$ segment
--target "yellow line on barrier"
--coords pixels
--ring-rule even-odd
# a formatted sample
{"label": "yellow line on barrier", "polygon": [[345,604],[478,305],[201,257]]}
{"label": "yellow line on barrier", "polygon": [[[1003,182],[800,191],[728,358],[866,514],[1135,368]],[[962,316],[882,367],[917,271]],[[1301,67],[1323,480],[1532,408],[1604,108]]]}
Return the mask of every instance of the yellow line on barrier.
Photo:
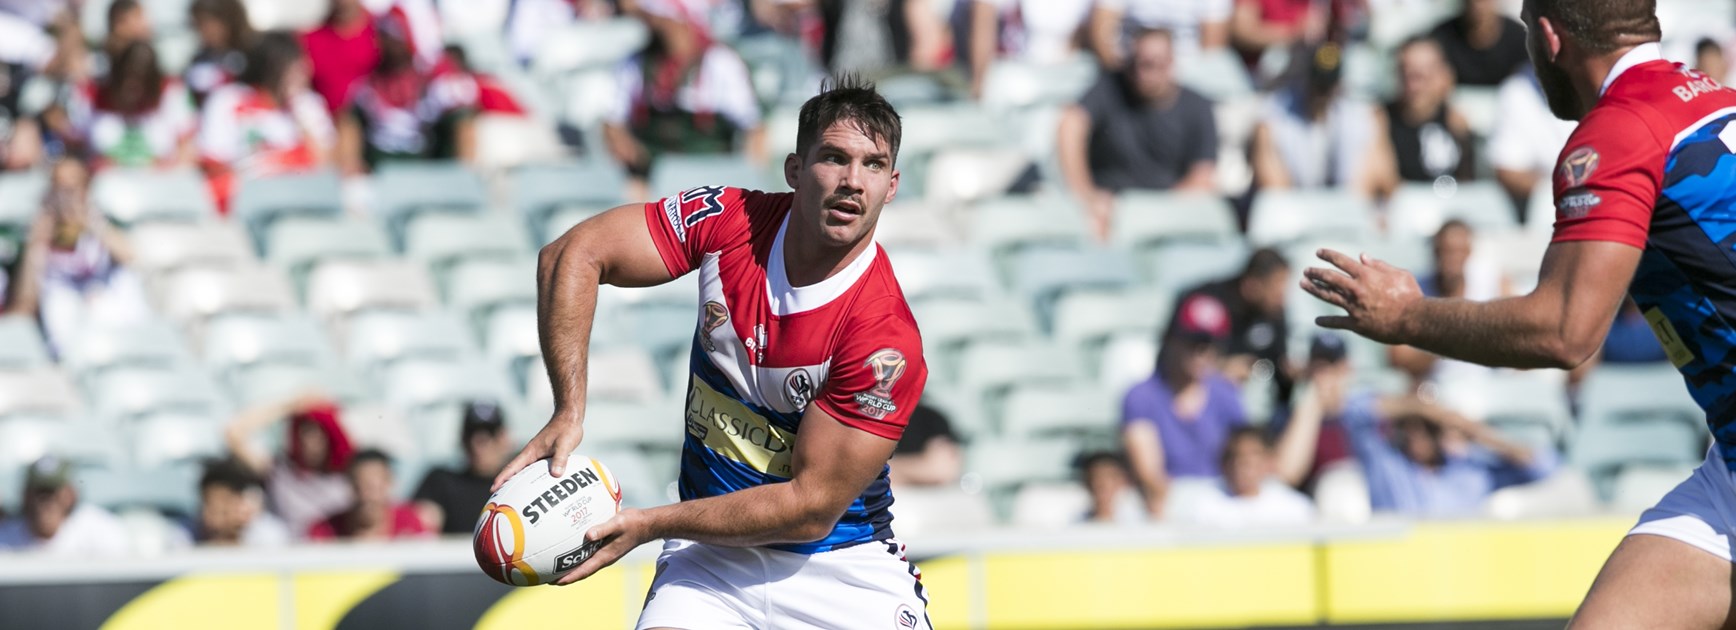
{"label": "yellow line on barrier", "polygon": [[329,630],[335,627],[351,609],[370,596],[397,581],[401,575],[393,571],[335,571],[302,573],[292,576],[295,630]]}
{"label": "yellow line on barrier", "polygon": [[155,587],[129,602],[108,619],[101,630],[154,630],[162,628],[175,628],[179,630],[232,630],[236,628],[274,628],[279,622],[280,603],[277,576],[273,574],[206,574],[176,578]]}

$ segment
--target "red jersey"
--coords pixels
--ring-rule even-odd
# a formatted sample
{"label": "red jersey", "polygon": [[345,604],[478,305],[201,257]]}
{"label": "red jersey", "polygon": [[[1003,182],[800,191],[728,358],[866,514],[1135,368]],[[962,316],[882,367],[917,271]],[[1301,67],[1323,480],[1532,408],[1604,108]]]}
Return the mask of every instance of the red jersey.
{"label": "red jersey", "polygon": [[[705,186],[645,206],[646,221],[664,263],[674,277],[699,271],[698,319],[686,404],[686,434],[679,487],[682,500],[714,496],[792,478],[791,455],[804,412],[811,403],[846,425],[892,441],[899,439],[928,377],[919,333],[884,250],[874,244],[834,276],[809,286],[792,287],[785,272],[784,241],[794,195]],[[885,467],[879,476],[847,510],[830,535],[818,542],[776,548],[808,554],[891,537],[891,495]]]}

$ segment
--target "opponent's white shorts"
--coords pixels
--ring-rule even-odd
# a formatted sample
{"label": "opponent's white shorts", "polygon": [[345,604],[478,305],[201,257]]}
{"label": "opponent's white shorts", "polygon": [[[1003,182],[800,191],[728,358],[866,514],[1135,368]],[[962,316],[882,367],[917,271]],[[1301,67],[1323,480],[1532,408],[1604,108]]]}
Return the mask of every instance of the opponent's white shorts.
{"label": "opponent's white shorts", "polygon": [[656,574],[636,629],[667,628],[687,630],[738,629],[815,629],[932,630],[926,614],[926,595],[920,582],[920,572],[905,558],[903,545],[893,540],[866,543],[842,549],[808,555],[762,548],[734,548],[701,544],[684,540],[669,540],[656,564]]}
{"label": "opponent's white shorts", "polygon": [[1728,561],[1733,561],[1732,536],[1736,534],[1736,482],[1715,446],[1709,450],[1705,460],[1690,476],[1662,498],[1658,504],[1642,514],[1637,525],[1628,534],[1648,534],[1661,536],[1684,542]]}

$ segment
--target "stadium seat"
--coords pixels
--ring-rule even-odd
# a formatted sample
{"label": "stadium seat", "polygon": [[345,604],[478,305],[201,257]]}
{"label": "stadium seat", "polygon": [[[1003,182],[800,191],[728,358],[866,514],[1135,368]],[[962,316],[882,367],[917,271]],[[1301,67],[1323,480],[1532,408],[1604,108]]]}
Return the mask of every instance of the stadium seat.
{"label": "stadium seat", "polygon": [[1182,63],[1177,63],[1177,79],[1185,86],[1213,101],[1231,100],[1253,94],[1254,88],[1245,63],[1235,52],[1226,47],[1209,51],[1205,51]]}
{"label": "stadium seat", "polygon": [[534,257],[522,257],[510,260],[476,259],[459,262],[445,275],[444,292],[446,304],[469,319],[482,332],[490,315],[503,308],[523,306],[535,310],[537,289],[536,262]]}
{"label": "stadium seat", "polygon": [[1584,517],[1598,513],[1600,506],[1593,484],[1583,471],[1572,467],[1561,467],[1547,478],[1531,483],[1507,487],[1496,491],[1486,498],[1483,505],[1483,514],[1488,517],[1507,520],[1524,519]]}
{"label": "stadium seat", "polygon": [[166,322],[148,322],[121,326],[86,327],[67,345],[62,360],[63,366],[81,379],[88,379],[100,373],[120,368],[141,367],[164,369],[191,364],[192,355],[180,332]]}
{"label": "stadium seat", "polygon": [[1703,460],[1708,440],[1704,429],[1695,430],[1672,420],[1618,424],[1586,424],[1576,433],[1569,454],[1571,462],[1589,474],[1604,497],[1608,498],[1613,490],[1613,479],[1624,469],[1635,465],[1692,466]]}
{"label": "stadium seat", "polygon": [[194,170],[170,170],[113,168],[99,172],[93,177],[90,195],[93,205],[117,223],[127,226],[156,221],[183,222],[198,222],[215,218],[217,213],[203,178]]}
{"label": "stadium seat", "polygon": [[[393,409],[412,414],[438,405],[462,403],[471,400],[501,400],[509,397],[508,387],[503,375],[479,362],[469,361],[429,361],[420,360],[401,362],[386,368],[382,380],[385,402]],[[425,430],[450,443],[450,437],[458,435],[460,417],[453,413],[449,431],[440,430],[444,427],[413,427],[418,433]]]}
{"label": "stadium seat", "polygon": [[[907,158],[927,155],[939,150],[956,148],[1010,146],[1008,130],[993,115],[974,105],[947,105],[905,108],[901,112],[903,137],[901,142],[899,160],[901,168],[908,170]],[[926,160],[910,160],[911,164]]]}
{"label": "stadium seat", "polygon": [[1461,182],[1448,185],[1412,183],[1399,186],[1388,202],[1388,231],[1395,235],[1424,238],[1432,237],[1442,224],[1451,218],[1464,221],[1480,232],[1503,232],[1517,229],[1511,199],[1496,182]]}
{"label": "stadium seat", "polygon": [[1450,100],[1452,107],[1465,118],[1473,135],[1480,138],[1487,137],[1492,129],[1495,120],[1500,114],[1496,88],[1479,86],[1460,86],[1454,90]]}
{"label": "stadium seat", "polygon": [[1096,248],[1075,250],[1042,249],[1016,252],[1010,260],[1011,280],[1014,288],[1036,311],[1040,323],[1045,330],[1053,330],[1054,303],[1063,296],[1081,293],[1114,293],[1133,284],[1132,259],[1125,252]]}
{"label": "stadium seat", "polygon": [[[1215,245],[1182,242],[1169,244],[1147,251],[1142,257],[1145,276],[1152,285],[1177,295],[1205,283],[1228,279],[1240,273],[1247,263],[1249,253],[1244,245],[1237,242]],[[1305,265],[1304,261],[1291,259],[1292,266]]]}
{"label": "stadium seat", "polygon": [[226,448],[223,442],[224,421],[219,417],[190,414],[160,414],[132,423],[124,433],[128,436],[132,465],[142,469],[152,469],[179,463],[223,456]]}
{"label": "stadium seat", "polygon": [[198,480],[200,472],[198,466],[191,463],[148,469],[114,466],[93,462],[87,465],[74,465],[73,480],[81,492],[81,500],[116,511],[132,508],[147,508],[175,514],[193,515],[198,506]]}
{"label": "stadium seat", "polygon": [[1118,428],[1116,402],[1091,386],[1057,387],[1044,387],[1035,386],[1017,388],[1008,395],[1001,411],[1000,426],[1004,435],[1037,439],[1063,435],[1088,441],[1096,440],[1106,447],[1112,444]]}
{"label": "stadium seat", "polygon": [[735,187],[749,189],[760,189],[765,187],[764,177],[760,170],[740,156],[732,155],[692,155],[671,154],[660,156],[652,166],[649,181],[649,197],[662,198],[700,187],[711,186]]}
{"label": "stadium seat", "polygon": [[1030,165],[1030,159],[1016,148],[990,148],[945,149],[936,151],[927,162],[922,188],[924,200],[940,204],[969,203],[1006,194]]}
{"label": "stadium seat", "polygon": [[1586,426],[1655,421],[1673,421],[1695,431],[1705,431],[1706,413],[1691,397],[1681,376],[1671,365],[1666,363],[1650,366],[1601,365],[1587,376],[1580,386],[1582,423]]}
{"label": "stadium seat", "polygon": [[534,226],[537,233],[537,244],[544,245],[551,243],[565,234],[580,223],[606,211],[610,208],[604,208],[585,206],[561,206],[553,210],[544,221]]}
{"label": "stadium seat", "polygon": [[876,91],[891,104],[898,108],[931,105],[942,103],[953,98],[947,85],[936,77],[930,74],[902,73],[881,78],[876,81]]}
{"label": "stadium seat", "polygon": [[48,172],[44,169],[0,173],[0,225],[13,225],[27,228],[39,211],[48,186]]}
{"label": "stadium seat", "polygon": [[436,311],[411,312],[386,312],[358,315],[349,322],[342,352],[348,364],[364,371],[373,371],[401,362],[431,362],[454,363],[467,361],[478,356],[472,337],[459,319],[447,313]]}
{"label": "stadium seat", "polygon": [[47,366],[51,361],[39,328],[34,319],[24,316],[10,315],[0,317],[0,371],[22,371]]}
{"label": "stadium seat", "polygon": [[1564,386],[1565,374],[1559,371],[1504,371],[1488,373],[1485,377],[1439,383],[1436,399],[1471,418],[1480,420],[1513,436],[1547,436],[1547,445],[1553,447],[1564,443],[1571,428],[1572,419],[1568,405],[1568,395]]}
{"label": "stadium seat", "polygon": [[576,21],[562,26],[542,39],[531,65],[534,72],[546,78],[586,68],[610,67],[642,49],[649,37],[649,31],[642,21],[629,18],[617,18],[608,20]]}
{"label": "stadium seat", "polygon": [[309,366],[287,363],[253,365],[235,374],[230,389],[238,407],[244,408],[253,405],[280,401],[310,392],[318,392],[336,399],[343,407],[373,403],[379,394],[359,371],[342,366]]}
{"label": "stadium seat", "polygon": [[1638,465],[1625,468],[1614,478],[1610,508],[1616,511],[1629,514],[1637,514],[1656,505],[1666,494],[1685,481],[1694,473],[1695,466],[1687,464],[1673,465]]}
{"label": "stadium seat", "polygon": [[1312,238],[1319,238],[1357,242],[1367,240],[1373,233],[1374,217],[1372,206],[1365,200],[1348,191],[1338,190],[1264,190],[1254,199],[1249,222],[1248,240],[1256,246],[1275,245]]}
{"label": "stadium seat", "polygon": [[547,218],[560,208],[572,206],[593,208],[603,210],[626,202],[621,196],[626,177],[620,167],[612,161],[594,159],[578,162],[528,165],[512,170],[510,178],[513,205],[529,227],[540,229]]}
{"label": "stadium seat", "polygon": [[[30,463],[46,455],[62,453],[72,436],[72,429],[67,422],[34,418],[9,418],[0,413],[0,471],[13,472],[21,471]],[[0,497],[15,500],[21,484],[0,487]]]}
{"label": "stadium seat", "polygon": [[286,314],[227,318],[213,322],[204,331],[202,356],[206,365],[222,373],[261,365],[286,364],[316,367],[336,364],[336,353],[319,324],[304,316]]}
{"label": "stadium seat", "polygon": [[586,404],[586,443],[593,441],[605,448],[625,449],[668,448],[679,445],[684,438],[685,433],[681,403],[673,398],[639,402],[617,399],[602,399]]}
{"label": "stadium seat", "polygon": [[1118,245],[1145,248],[1178,242],[1220,245],[1240,239],[1234,211],[1223,198],[1213,195],[1164,192],[1130,192],[1123,193],[1116,198],[1112,237]]}
{"label": "stadium seat", "polygon": [[323,318],[335,318],[369,310],[419,310],[432,307],[437,302],[432,282],[424,268],[412,263],[397,261],[371,263],[347,262],[322,265],[309,277],[306,304],[310,312]]}
{"label": "stadium seat", "polygon": [[1099,347],[1117,334],[1128,333],[1155,337],[1158,327],[1162,325],[1172,309],[1173,294],[1139,288],[1115,292],[1081,292],[1065,294],[1055,303],[1052,333],[1057,340],[1081,349]]}
{"label": "stadium seat", "polygon": [[1092,375],[1104,391],[1118,400],[1133,385],[1148,378],[1153,374],[1159,347],[1157,340],[1160,331],[1136,331],[1117,334],[1106,341],[1099,352]]}
{"label": "stadium seat", "polygon": [[196,269],[174,274],[165,280],[159,299],[165,315],[185,324],[199,323],[218,315],[243,312],[264,313],[280,313],[295,310],[296,302],[289,280],[278,270],[260,265],[244,265],[225,269]]}
{"label": "stadium seat", "polygon": [[1368,521],[1372,511],[1366,478],[1360,464],[1353,459],[1347,459],[1328,466],[1320,475],[1316,483],[1314,496],[1320,520],[1325,523],[1342,524],[1358,524]]}
{"label": "stadium seat", "polygon": [[965,491],[955,487],[899,487],[894,490],[895,500],[891,510],[897,523],[897,530],[901,537],[916,537],[939,534],[967,534],[984,530],[993,526],[996,521],[992,506],[985,495]]}
{"label": "stadium seat", "polygon": [[419,215],[431,213],[454,213],[471,214],[483,212],[489,207],[488,194],[479,176],[461,164],[446,162],[420,162],[416,163],[395,163],[382,166],[372,177],[373,208],[395,241],[401,242],[408,225]]}
{"label": "stadium seat", "polygon": [[901,251],[890,258],[897,280],[907,299],[914,305],[921,305],[934,301],[989,301],[1003,294],[991,261],[982,252],[960,247],[928,251]]}
{"label": "stadium seat", "polygon": [[1080,360],[1072,350],[1043,341],[1028,340],[1021,342],[1002,342],[992,341],[969,343],[958,355],[958,383],[969,401],[980,401],[984,413],[993,419],[1007,409],[1006,396],[1021,388],[1042,385],[1070,385],[1085,373]]}
{"label": "stadium seat", "polygon": [[511,260],[531,253],[529,238],[522,224],[506,214],[490,213],[470,216],[451,215],[429,216],[412,223],[408,228],[405,253],[410,257],[425,262],[439,277],[459,262],[482,259]]}
{"label": "stadium seat", "polygon": [[914,250],[932,251],[957,249],[962,241],[948,211],[940,204],[900,202],[885,207],[876,225],[874,240],[894,254],[894,260],[907,251]]}
{"label": "stadium seat", "polygon": [[344,206],[341,194],[342,184],[336,172],[331,170],[320,170],[304,173],[283,174],[259,178],[244,178],[239,182],[232,205],[231,216],[243,223],[254,240],[255,245],[263,249],[266,243],[265,238],[273,224],[280,219],[289,217],[336,218],[343,214]]}
{"label": "stadium seat", "polygon": [[[1027,484],[1018,490],[1014,498],[1009,525],[1016,527],[1042,529],[1058,529],[1079,525],[1091,509],[1091,495],[1082,484],[1074,482],[1040,482]],[[904,494],[901,490],[895,499],[901,504],[904,499]]]}
{"label": "stadium seat", "polygon": [[288,270],[293,278],[305,278],[318,265],[332,261],[351,260],[371,261],[391,257],[391,249],[384,231],[371,221],[356,219],[331,220],[323,219],[287,219],[273,225],[267,236],[266,259]]}
{"label": "stadium seat", "polygon": [[981,483],[983,488],[993,491],[1011,490],[1028,483],[1070,481],[1074,476],[1074,460],[1080,451],[1079,444],[1070,440],[1060,439],[1033,440],[1017,438],[981,438],[974,441],[967,447],[966,474],[975,476]]}
{"label": "stadium seat", "polygon": [[256,257],[249,239],[231,224],[213,221],[195,224],[179,224],[163,223],[138,226],[129,232],[128,240],[133,250],[133,266],[149,273],[161,273],[189,267],[229,267],[253,263]]}
{"label": "stadium seat", "polygon": [[1091,86],[1098,76],[1097,63],[1082,55],[1059,63],[1037,63],[1023,60],[1001,59],[992,61],[984,77],[982,103],[987,108],[997,111],[1008,111],[1043,105],[1065,105],[1075,103]]}
{"label": "stadium seat", "polygon": [[177,369],[130,369],[105,372],[92,380],[92,392],[96,405],[97,415],[111,426],[119,426],[155,415],[167,413],[188,414],[211,418],[227,417],[231,410],[229,405],[210,376],[195,368],[184,366]]}
{"label": "stadium seat", "polygon": [[970,228],[966,235],[970,244],[988,251],[999,264],[1004,264],[1005,257],[1020,249],[1039,247],[1057,247],[1070,248],[1082,246],[1087,239],[1082,211],[1069,199],[1050,196],[1023,196],[986,200],[977,204],[970,219]]}
{"label": "stadium seat", "polygon": [[1007,299],[987,301],[933,301],[920,304],[914,311],[929,362],[932,380],[956,381],[956,369],[947,359],[971,342],[1009,342],[1036,336],[1037,327],[1028,310]]}

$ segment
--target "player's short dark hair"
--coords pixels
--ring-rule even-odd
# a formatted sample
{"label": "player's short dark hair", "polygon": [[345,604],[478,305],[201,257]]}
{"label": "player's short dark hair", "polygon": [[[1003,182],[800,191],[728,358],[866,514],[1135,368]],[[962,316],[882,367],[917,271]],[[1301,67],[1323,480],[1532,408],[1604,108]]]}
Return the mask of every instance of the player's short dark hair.
{"label": "player's short dark hair", "polygon": [[891,104],[877,92],[874,84],[854,74],[848,73],[824,80],[819,93],[803,104],[798,116],[797,153],[804,159],[826,129],[840,122],[851,124],[874,141],[884,141],[888,146],[892,163],[896,165],[902,131],[901,118]]}
{"label": "player's short dark hair", "polygon": [[1570,37],[1594,54],[1608,53],[1625,46],[1661,40],[1661,27],[1656,15],[1656,0],[1526,0],[1533,18],[1542,17],[1549,18],[1557,31]]}
{"label": "player's short dark hair", "polygon": [[223,488],[239,494],[254,488],[263,488],[263,482],[255,473],[240,461],[232,457],[212,460],[206,463],[203,469],[198,486],[201,492],[213,488]]}
{"label": "player's short dark hair", "polygon": [[366,463],[380,463],[391,469],[393,461],[392,457],[382,450],[375,448],[366,448],[355,453],[350,460],[348,466],[348,471],[352,473]]}
{"label": "player's short dark hair", "polygon": [[1290,264],[1283,254],[1274,248],[1267,247],[1258,249],[1251,254],[1240,275],[1244,279],[1269,278],[1271,274],[1287,272],[1290,268]]}

